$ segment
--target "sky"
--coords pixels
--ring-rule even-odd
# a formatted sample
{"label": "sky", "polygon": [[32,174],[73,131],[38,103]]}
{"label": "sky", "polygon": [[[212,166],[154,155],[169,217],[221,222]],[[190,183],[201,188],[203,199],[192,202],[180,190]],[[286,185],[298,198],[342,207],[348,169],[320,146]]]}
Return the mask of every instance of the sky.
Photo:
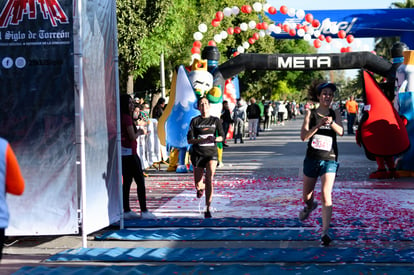
{"label": "sky", "polygon": [[[361,0],[345,0],[341,1],[329,0],[268,0],[268,3],[273,6],[279,11],[280,6],[284,5],[289,8],[302,9],[306,12],[310,10],[317,10],[352,9],[386,9],[390,7],[392,2],[404,2],[404,0],[377,0],[373,1]],[[365,47],[370,51],[374,49],[375,44],[373,38],[361,38],[361,47]],[[347,73],[348,76],[353,77],[357,72],[357,70],[348,70]],[[317,51],[321,53],[332,52],[332,50],[328,49],[322,48]]]}

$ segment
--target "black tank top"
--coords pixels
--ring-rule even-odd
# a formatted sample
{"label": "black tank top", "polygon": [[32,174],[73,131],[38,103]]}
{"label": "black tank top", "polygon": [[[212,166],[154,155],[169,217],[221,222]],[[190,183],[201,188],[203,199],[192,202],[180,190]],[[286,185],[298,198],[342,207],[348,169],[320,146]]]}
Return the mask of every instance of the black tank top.
{"label": "black tank top", "polygon": [[[337,160],[338,152],[337,144],[336,133],[331,127],[331,125],[325,125],[320,127],[316,133],[310,138],[308,142],[308,146],[306,154],[309,158],[320,160]],[[323,118],[317,113],[316,109],[312,109],[310,116],[309,129],[310,129],[317,125],[319,121]],[[332,116],[334,122],[336,117],[335,112],[331,109],[329,109],[329,116]]]}

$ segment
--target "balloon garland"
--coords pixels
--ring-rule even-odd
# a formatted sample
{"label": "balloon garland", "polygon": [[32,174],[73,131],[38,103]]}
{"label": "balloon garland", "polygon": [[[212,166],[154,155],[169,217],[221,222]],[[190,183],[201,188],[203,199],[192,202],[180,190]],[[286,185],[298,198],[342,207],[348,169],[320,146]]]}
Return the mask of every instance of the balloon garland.
{"label": "balloon garland", "polygon": [[[242,43],[233,54],[233,56],[243,53],[260,38],[273,34],[279,34],[283,31],[293,37],[297,36],[302,38],[306,41],[310,41],[313,39],[313,46],[320,49],[324,44],[329,45],[333,40],[333,36],[324,36],[317,28],[321,27],[321,22],[313,17],[312,13],[307,13],[302,9],[295,9],[282,5],[279,9],[280,13],[287,16],[305,20],[303,24],[291,23],[272,23],[270,24],[264,21],[258,23],[253,20],[247,22],[243,22],[238,26],[229,27],[225,30],[222,30],[214,35],[212,40],[209,40],[208,45],[215,46],[220,43],[231,35],[238,34],[251,30],[255,31],[252,36]],[[232,7],[226,7],[221,11],[217,11],[214,18],[210,21],[213,28],[218,28],[223,20],[227,17],[236,16],[241,13],[248,14],[255,12],[259,13],[263,11],[273,15],[277,13],[277,9],[269,4],[262,4],[257,2],[252,5],[244,5],[240,8],[236,6]],[[203,33],[208,32],[208,26],[204,23],[198,24],[198,31],[193,34],[194,42],[191,51],[192,55],[192,59],[200,59],[200,54],[202,45],[201,41],[204,37]],[[361,40],[355,39],[353,35],[347,33],[343,30],[339,30],[337,26],[329,22],[329,20],[324,20],[322,24],[329,27],[330,31],[333,35],[337,35],[337,38],[344,40],[349,44],[355,43],[356,48],[361,47]],[[350,46],[339,48],[341,52],[351,52],[352,48]],[[334,46],[338,48],[340,47],[340,43],[336,40]],[[368,46],[364,45],[362,51],[369,51]]]}

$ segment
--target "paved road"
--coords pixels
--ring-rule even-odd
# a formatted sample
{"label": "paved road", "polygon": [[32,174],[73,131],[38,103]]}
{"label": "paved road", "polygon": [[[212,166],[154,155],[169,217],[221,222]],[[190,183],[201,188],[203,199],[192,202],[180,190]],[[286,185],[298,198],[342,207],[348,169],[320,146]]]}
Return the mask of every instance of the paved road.
{"label": "paved road", "polygon": [[[269,179],[277,184],[279,189],[271,192],[292,193],[291,198],[300,195],[300,190],[302,163],[307,143],[300,141],[299,134],[302,118],[293,121],[289,121],[285,126],[277,126],[273,125],[271,130],[260,133],[259,137],[255,141],[246,139],[244,144],[229,142],[230,146],[224,150],[224,167],[218,169],[216,179],[230,185],[234,181],[242,181]],[[388,194],[399,194],[405,190],[412,192],[414,185],[414,180],[411,178],[383,181],[368,180],[369,173],[375,170],[376,166],[374,162],[367,160],[362,149],[355,144],[355,137],[346,135],[338,139],[340,156],[340,169],[338,173],[336,186],[344,198],[349,198],[365,194],[361,189],[380,191],[384,189],[389,190]],[[49,236],[47,237],[29,237],[13,238],[8,242],[17,241],[4,249],[0,274],[10,274],[23,266],[32,265],[42,265],[55,266],[56,263],[49,264],[42,261],[47,257],[65,249],[81,247],[81,236]],[[191,173],[185,174],[177,174],[173,172],[167,172],[164,164],[159,172],[154,169],[148,170],[149,176],[146,180],[149,209],[159,216],[174,215],[181,215],[177,209],[177,202],[182,203],[185,192],[194,195]],[[194,241],[182,242],[160,241],[136,241],[132,242],[94,241],[94,236],[90,236],[88,240],[88,247],[172,247],[221,247],[223,242],[200,242]],[[305,247],[319,245],[316,241],[285,242],[256,242],[255,246],[264,247]],[[227,247],[248,247],[252,242],[226,242]],[[238,212],[225,213],[225,209],[215,217],[230,215],[237,216]],[[226,186],[218,183],[218,194],[225,191]],[[354,246],[356,243],[338,242],[340,246]],[[289,215],[294,212],[296,217],[297,209],[287,209],[285,213]],[[339,208],[346,208],[346,202],[339,202]],[[411,242],[396,244],[412,247]],[[256,187],[250,190],[256,192],[263,191]],[[99,265],[113,265],[117,263],[99,263]],[[79,263],[68,263],[65,265],[79,265]],[[257,213],[251,212],[246,215],[253,216]],[[191,205],[193,199],[184,203]],[[251,211],[257,211],[257,207]],[[263,189],[268,192],[269,188]]]}

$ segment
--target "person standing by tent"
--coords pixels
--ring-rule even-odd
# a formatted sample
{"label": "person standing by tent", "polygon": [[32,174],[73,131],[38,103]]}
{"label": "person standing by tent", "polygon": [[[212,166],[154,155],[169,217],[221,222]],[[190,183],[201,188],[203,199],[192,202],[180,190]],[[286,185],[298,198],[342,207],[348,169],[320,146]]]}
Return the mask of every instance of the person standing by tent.
{"label": "person standing by tent", "polygon": [[133,178],[137,186],[138,199],[141,211],[141,218],[151,219],[156,217],[148,211],[146,204],[146,196],[145,181],[140,158],[137,154],[137,138],[141,135],[146,135],[146,129],[137,129],[134,123],[131,115],[133,112],[135,107],[132,98],[127,94],[122,94],[120,97],[121,125],[121,144],[122,164],[123,186],[123,201],[124,219],[130,219],[139,218],[140,216],[131,210],[129,201],[130,191]]}
{"label": "person standing by tent", "polygon": [[20,169],[17,159],[9,143],[4,139],[0,137],[0,204],[0,261],[2,257],[3,246],[5,239],[5,231],[8,226],[9,222],[9,212],[7,203],[6,198],[6,194],[9,193],[15,195],[19,195],[23,194],[25,187],[25,183],[22,175]]}
{"label": "person standing by tent", "polygon": [[349,100],[347,101],[346,101],[345,105],[347,113],[347,131],[348,135],[354,135],[354,132],[353,127],[355,123],[355,120],[357,116],[358,110],[358,103],[354,100],[354,96],[352,95],[351,95]]}
{"label": "person standing by tent", "polygon": [[314,191],[318,176],[321,180],[322,216],[322,245],[327,246],[331,241],[329,230],[332,213],[332,191],[335,180],[337,170],[339,165],[337,161],[338,157],[338,151],[336,137],[338,135],[342,136],[344,132],[340,113],[330,108],[336,87],[333,83],[322,83],[314,82],[309,91],[309,96],[312,101],[319,102],[319,107],[315,109],[307,110],[305,116],[301,130],[301,139],[304,141],[308,140],[308,144],[305,158],[303,164],[303,171],[304,175],[303,182],[303,200],[306,205],[299,214],[299,219],[302,221],[308,218],[310,214],[317,206],[317,202],[314,201]]}
{"label": "person standing by tent", "polygon": [[253,96],[250,100],[250,105],[247,107],[246,112],[248,120],[248,126],[249,136],[250,140],[255,140],[257,135],[259,120],[260,118],[261,110],[258,104],[256,104],[256,100]]}
{"label": "person standing by tent", "polygon": [[[222,125],[219,118],[210,115],[210,103],[207,98],[203,97],[198,100],[198,107],[201,114],[195,117],[191,120],[187,138],[188,143],[192,145],[192,149],[190,150],[191,162],[194,167],[193,172],[197,198],[202,198],[205,188],[206,194],[206,210],[204,214],[205,218],[212,218],[210,208],[212,201],[214,190],[213,182],[218,160],[218,151],[216,143],[224,141],[224,133]],[[203,181],[204,170],[206,170],[204,184]]]}

